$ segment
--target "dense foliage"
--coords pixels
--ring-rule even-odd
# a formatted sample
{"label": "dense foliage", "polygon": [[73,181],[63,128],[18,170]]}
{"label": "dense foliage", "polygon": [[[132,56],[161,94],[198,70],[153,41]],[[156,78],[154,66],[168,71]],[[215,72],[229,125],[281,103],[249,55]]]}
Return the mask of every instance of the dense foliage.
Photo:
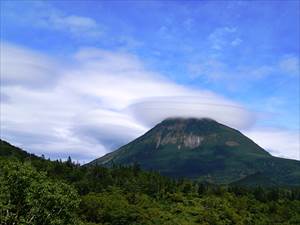
{"label": "dense foliage", "polygon": [[0,165],[1,170],[0,175],[0,214],[1,224],[35,224],[39,225],[46,224],[74,224],[76,217],[75,211],[78,207],[79,199],[77,192],[71,186],[57,180],[51,180],[47,178],[46,173],[41,172],[37,172],[35,168],[28,163],[22,163],[15,161],[1,160]]}
{"label": "dense foliage", "polygon": [[300,188],[264,188],[260,187],[250,188],[238,186],[217,186],[205,183],[198,183],[187,180],[174,180],[160,175],[154,172],[146,172],[141,170],[137,164],[130,167],[122,167],[116,166],[112,168],[95,167],[83,167],[72,163],[71,159],[65,162],[47,160],[27,155],[1,154],[4,146],[1,142],[0,157],[0,225],[20,224],[33,225],[65,225],[69,224],[88,225],[127,225],[170,224],[168,225],[219,224],[300,224]]}

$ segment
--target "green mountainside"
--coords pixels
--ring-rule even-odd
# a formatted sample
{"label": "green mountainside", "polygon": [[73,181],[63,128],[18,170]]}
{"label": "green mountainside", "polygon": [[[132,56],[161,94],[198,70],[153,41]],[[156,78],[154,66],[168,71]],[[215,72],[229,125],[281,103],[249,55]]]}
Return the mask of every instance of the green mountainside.
{"label": "green mountainside", "polygon": [[33,154],[28,153],[25,151],[19,148],[12,145],[5,141],[0,139],[0,149],[1,149],[0,153],[0,157],[13,157],[18,159],[22,161],[26,160],[24,159],[31,159],[29,158],[37,159],[41,159]]}
{"label": "green mountainside", "polygon": [[[300,185],[300,161],[292,160],[274,157],[251,140],[238,131],[210,119],[183,119],[175,118],[165,120],[140,137],[115,151],[91,162],[87,165],[102,165],[106,166],[117,165],[128,165],[137,163],[144,169],[157,171],[164,175],[177,178],[182,177],[189,178],[200,181],[206,181],[212,183],[227,184],[248,178],[246,184],[251,185],[255,184],[274,185]],[[260,182],[263,175],[269,181]],[[258,172],[260,176],[255,176]]]}

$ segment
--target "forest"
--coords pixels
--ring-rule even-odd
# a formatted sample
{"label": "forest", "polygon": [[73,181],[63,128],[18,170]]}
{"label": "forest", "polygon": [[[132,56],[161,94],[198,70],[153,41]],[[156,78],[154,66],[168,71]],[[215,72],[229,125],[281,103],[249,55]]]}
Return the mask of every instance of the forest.
{"label": "forest", "polygon": [[203,225],[242,224],[269,225],[300,224],[300,187],[249,187],[233,185],[215,185],[208,183],[200,183],[185,179],[173,179],[162,176],[158,173],[153,171],[148,172],[141,170],[138,164],[125,167],[115,165],[111,168],[96,166],[81,166],[73,162],[71,158],[64,162],[60,160],[53,161],[31,155],[1,140],[0,157],[0,225],[7,225],[74,225],[150,225],[154,224],[177,225],[189,225],[198,224]]}

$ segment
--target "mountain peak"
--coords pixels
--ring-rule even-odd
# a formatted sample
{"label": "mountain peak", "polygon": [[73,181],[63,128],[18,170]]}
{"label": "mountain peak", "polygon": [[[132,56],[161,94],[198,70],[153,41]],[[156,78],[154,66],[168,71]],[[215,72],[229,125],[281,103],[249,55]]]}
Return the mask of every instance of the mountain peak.
{"label": "mountain peak", "polygon": [[206,121],[213,121],[217,122],[214,119],[207,117],[198,118],[194,117],[170,117],[165,119],[164,118],[163,122],[169,121],[176,122],[181,122],[179,121],[183,122],[194,121],[194,122],[199,121],[197,122]]}
{"label": "mountain peak", "polygon": [[[239,180],[256,173],[263,171],[265,176],[270,174],[279,173],[284,168],[279,163],[279,161],[287,165],[288,161],[274,157],[240,132],[236,130],[208,118],[169,118],[164,120],[146,133],[140,137],[121,147],[117,150],[89,163],[109,166],[114,164],[129,165],[137,162],[143,169],[150,170],[155,170],[165,175],[175,177],[186,177],[199,180],[206,180],[210,182],[223,183],[230,183]],[[282,172],[282,177],[277,174],[278,182],[285,182],[285,174]],[[297,162],[293,162],[296,168]]]}
{"label": "mountain peak", "polygon": [[206,124],[210,123],[213,124],[217,124],[217,121],[214,120],[210,118],[198,118],[190,117],[192,118],[180,117],[171,117],[164,120],[159,124],[157,125],[168,125],[179,124],[183,124],[187,126],[188,125],[192,124],[196,124],[198,125],[202,123],[202,124]]}
{"label": "mountain peak", "polygon": [[183,137],[187,135],[198,135],[201,139],[203,138],[199,136],[203,136],[211,134],[218,133],[220,129],[223,129],[227,127],[223,125],[210,118],[182,118],[178,117],[176,118],[169,118],[164,120],[153,128],[151,131],[153,132],[160,133],[166,135],[171,135],[171,136],[175,134],[179,137]]}
{"label": "mountain peak", "polygon": [[166,119],[159,124],[153,128],[152,133],[154,140],[156,144],[156,150],[166,145],[170,144],[176,146],[177,149],[193,149],[199,147],[204,140],[210,135],[215,136],[219,128],[219,124],[215,121],[211,119],[207,118],[197,119],[199,118],[181,118],[170,118]]}

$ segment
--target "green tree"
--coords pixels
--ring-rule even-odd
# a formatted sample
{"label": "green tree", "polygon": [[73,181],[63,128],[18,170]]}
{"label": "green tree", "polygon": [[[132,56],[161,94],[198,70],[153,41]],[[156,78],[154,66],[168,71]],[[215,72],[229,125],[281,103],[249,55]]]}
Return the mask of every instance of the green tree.
{"label": "green tree", "polygon": [[36,171],[29,163],[25,163],[5,161],[1,160],[0,165],[0,224],[11,225],[15,224],[30,225],[61,225],[76,224],[76,210],[79,203],[79,199],[75,189],[65,183],[51,180],[44,173]]}

